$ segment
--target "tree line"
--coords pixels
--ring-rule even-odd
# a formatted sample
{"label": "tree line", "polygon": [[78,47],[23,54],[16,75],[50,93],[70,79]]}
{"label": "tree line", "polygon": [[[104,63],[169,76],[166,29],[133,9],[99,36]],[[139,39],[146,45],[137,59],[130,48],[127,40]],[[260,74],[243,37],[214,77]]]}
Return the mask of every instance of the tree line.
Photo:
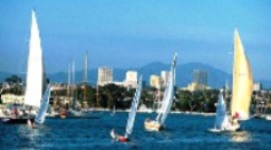
{"label": "tree line", "polygon": [[[110,109],[114,108],[119,109],[127,109],[129,108],[135,92],[135,89],[127,88],[113,84],[109,84],[102,86],[97,87],[86,84],[76,85],[73,89],[73,93],[74,99],[78,101],[79,103],[83,103],[85,99],[89,107],[107,108]],[[215,103],[217,102],[220,91],[217,89],[212,89],[197,91],[192,92],[187,90],[179,89],[175,86],[174,99],[172,110],[186,111],[209,112],[215,112]],[[157,98],[158,89],[150,87],[145,86],[142,92],[140,105],[144,105],[148,108],[157,108],[157,103],[161,102],[163,94],[163,89],[160,93]],[[10,87],[6,89],[3,89],[2,94],[8,93],[12,93],[16,95],[23,95],[25,89],[23,84],[21,78],[15,75],[8,77],[5,81]],[[265,105],[261,108],[258,107],[258,104],[267,104],[269,107],[271,100],[271,94],[267,92],[254,91],[252,97],[251,111],[257,111],[257,109],[260,109],[265,108]],[[68,91],[65,87],[63,90],[53,91],[51,95],[54,97],[61,96],[68,96]],[[228,109],[230,106],[231,94],[230,92],[224,93],[224,98],[227,104]],[[63,87],[68,85],[64,84],[63,83]]]}

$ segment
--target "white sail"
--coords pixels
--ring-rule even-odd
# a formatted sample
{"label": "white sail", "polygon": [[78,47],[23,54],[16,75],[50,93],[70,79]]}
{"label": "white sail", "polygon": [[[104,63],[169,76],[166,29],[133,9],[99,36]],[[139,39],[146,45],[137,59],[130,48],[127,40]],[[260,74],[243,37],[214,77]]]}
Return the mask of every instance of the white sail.
{"label": "white sail", "polygon": [[237,30],[235,31],[234,40],[234,53],[233,74],[232,96],[231,107],[231,115],[234,116],[238,116],[238,119],[244,120],[249,119],[249,111],[253,89],[253,76],[251,67],[249,61],[248,57],[247,57],[240,37]]}
{"label": "white sail", "polygon": [[219,96],[218,103],[217,101],[216,108],[216,113],[215,128],[222,130],[226,128],[228,125],[228,120],[226,106],[222,93],[222,91]]}
{"label": "white sail", "polygon": [[172,64],[169,78],[166,89],[164,93],[164,96],[161,110],[159,112],[158,116],[156,117],[156,121],[159,122],[160,125],[163,125],[166,119],[169,112],[170,112],[174,97],[174,92],[175,80],[176,64],[177,58],[177,54],[175,54],[173,60]]}
{"label": "white sail", "polygon": [[43,66],[42,53],[41,42],[39,32],[38,25],[35,13],[36,12],[32,11],[32,18],[31,29],[30,42],[27,71],[26,86],[25,100],[24,101],[25,105],[33,106],[39,108],[40,106],[40,102],[42,98],[43,92],[43,86],[44,78],[43,71],[44,73]]}
{"label": "white sail", "polygon": [[46,113],[48,109],[50,96],[51,90],[50,91],[50,86],[48,85],[42,99],[41,105],[38,113],[36,117],[35,118],[35,122],[39,124],[40,124],[44,123],[46,115]]}
{"label": "white sail", "polygon": [[129,116],[127,122],[125,137],[129,137],[127,136],[130,135],[132,132],[134,124],[135,119],[138,106],[139,103],[142,90],[142,77],[140,77],[139,81],[134,97],[132,102],[130,111]]}

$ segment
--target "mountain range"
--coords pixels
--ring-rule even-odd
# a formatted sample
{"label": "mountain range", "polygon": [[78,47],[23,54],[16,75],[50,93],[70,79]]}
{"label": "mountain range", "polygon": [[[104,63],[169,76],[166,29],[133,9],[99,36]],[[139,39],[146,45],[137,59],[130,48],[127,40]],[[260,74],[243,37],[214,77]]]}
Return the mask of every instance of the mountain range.
{"label": "mountain range", "polygon": [[[204,64],[200,63],[189,63],[185,64],[181,64],[177,65],[176,80],[176,82],[177,86],[181,87],[185,87],[186,86],[193,81],[193,71],[196,69],[203,70],[207,71],[208,75],[208,85],[213,88],[220,88],[224,86],[226,82],[232,81],[231,80],[231,74],[228,73],[216,68],[209,65]],[[167,72],[170,68],[170,64],[164,64],[160,62],[154,62],[138,68],[130,68],[126,69],[118,68],[113,68],[113,77],[114,81],[124,81],[125,79],[126,71],[130,70],[134,70],[138,72],[139,74],[143,76],[143,80],[149,85],[150,75],[154,74],[159,75],[160,75],[161,71],[166,70]],[[67,81],[67,72],[60,72],[56,73],[48,74],[48,78],[53,82],[62,83],[66,83]],[[93,85],[97,82],[98,69],[92,69],[88,70],[88,82]],[[83,81],[83,70],[80,70],[75,72],[75,80],[77,83]],[[266,88],[270,88],[271,86],[271,81],[261,80],[256,82],[262,82],[263,83],[263,87]],[[0,82],[4,80],[7,77],[11,75],[12,74],[1,72],[0,73]],[[22,78],[25,79],[25,75],[21,75]]]}

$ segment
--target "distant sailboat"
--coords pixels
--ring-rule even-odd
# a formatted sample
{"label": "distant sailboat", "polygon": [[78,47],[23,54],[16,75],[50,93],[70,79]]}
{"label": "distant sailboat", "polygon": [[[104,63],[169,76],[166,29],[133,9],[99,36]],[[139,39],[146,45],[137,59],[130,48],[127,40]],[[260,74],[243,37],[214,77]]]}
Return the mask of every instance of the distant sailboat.
{"label": "distant sailboat", "polygon": [[[49,96],[48,98],[44,97],[43,101],[42,99],[46,85],[45,84],[45,75],[43,63],[42,52],[40,36],[36,16],[34,11],[32,11],[32,18],[31,27],[30,42],[29,47],[30,45],[28,60],[27,72],[26,85],[26,91],[24,101],[25,106],[30,108],[27,116],[19,116],[15,118],[13,118],[5,119],[4,122],[9,123],[27,123],[27,120],[31,119],[31,121],[34,121],[34,117],[36,116],[37,112],[37,110],[39,110],[39,114],[37,119],[39,123],[40,123],[44,122],[43,111],[46,111],[48,106],[46,106],[49,100]],[[42,109],[40,109],[41,105],[41,100],[44,105]],[[48,96],[51,94],[44,94]]]}
{"label": "distant sailboat", "polygon": [[[63,110],[60,114],[61,119],[62,118],[66,118],[67,116],[70,117],[81,117],[82,113],[81,109],[81,105],[80,107],[76,104],[78,103],[77,99],[77,95],[75,93],[76,82],[75,81],[75,64],[76,63],[72,62],[71,69],[69,67],[68,72],[69,77],[68,84],[69,82],[68,87],[71,87],[71,101],[69,101],[73,103],[70,103],[69,108],[68,110],[64,109]],[[70,80],[71,78],[71,82]]]}
{"label": "distant sailboat", "polygon": [[140,98],[142,90],[142,77],[140,77],[136,91],[131,105],[129,116],[127,122],[126,128],[126,132],[124,136],[119,135],[114,132],[114,130],[111,130],[110,134],[112,138],[118,141],[123,142],[127,142],[129,139],[129,135],[132,133],[135,119],[139,102],[140,102]]}
{"label": "distant sailboat", "polygon": [[[240,127],[238,120],[245,120],[249,119],[249,111],[253,89],[253,77],[251,67],[248,59],[246,55],[239,35],[237,30],[235,31],[234,44],[234,53],[233,74],[233,82],[232,89],[231,110],[231,115],[227,121],[228,121],[227,126],[223,126],[222,127],[217,129],[224,131],[234,131],[239,129]],[[218,111],[217,110],[217,115],[219,115]],[[219,107],[216,108],[219,109]]]}
{"label": "distant sailboat", "polygon": [[210,129],[210,131],[214,132],[218,132],[222,130],[224,130],[228,127],[229,127],[230,123],[229,125],[229,117],[228,119],[226,104],[223,97],[223,91],[221,91],[219,95],[219,98],[217,103],[216,104],[216,112],[215,125],[213,129]]}
{"label": "distant sailboat", "polygon": [[166,118],[167,118],[169,112],[170,112],[174,97],[174,92],[175,78],[176,68],[177,54],[175,54],[173,60],[170,73],[169,78],[166,89],[164,93],[164,98],[163,100],[161,109],[157,112],[159,112],[155,120],[152,120],[146,119],[144,123],[145,127],[146,130],[153,131],[159,131],[163,128],[164,128]]}

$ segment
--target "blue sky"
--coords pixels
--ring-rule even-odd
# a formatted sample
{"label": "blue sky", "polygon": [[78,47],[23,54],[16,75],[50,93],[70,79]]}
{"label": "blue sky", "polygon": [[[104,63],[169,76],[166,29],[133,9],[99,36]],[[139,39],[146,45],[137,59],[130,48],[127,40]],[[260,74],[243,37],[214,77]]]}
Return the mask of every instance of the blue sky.
{"label": "blue sky", "polygon": [[194,62],[199,62],[211,65],[231,73],[233,44],[233,32],[237,27],[242,40],[247,54],[250,60],[256,79],[266,79],[271,80],[271,20],[271,1],[265,0],[230,0],[226,1],[214,0],[173,0],[169,1],[155,0],[55,0],[0,0],[0,71],[17,73],[24,71],[28,48],[31,16],[31,10],[35,8],[39,25],[46,68],[48,72],[66,71],[69,63],[74,60],[76,64],[76,69],[82,69],[83,65],[83,55],[87,50],[89,57],[89,68],[95,68],[99,66],[108,66],[121,68],[138,67],[142,66],[151,62],[158,61],[165,63],[170,62],[174,52],[178,52],[179,56],[179,64]]}

